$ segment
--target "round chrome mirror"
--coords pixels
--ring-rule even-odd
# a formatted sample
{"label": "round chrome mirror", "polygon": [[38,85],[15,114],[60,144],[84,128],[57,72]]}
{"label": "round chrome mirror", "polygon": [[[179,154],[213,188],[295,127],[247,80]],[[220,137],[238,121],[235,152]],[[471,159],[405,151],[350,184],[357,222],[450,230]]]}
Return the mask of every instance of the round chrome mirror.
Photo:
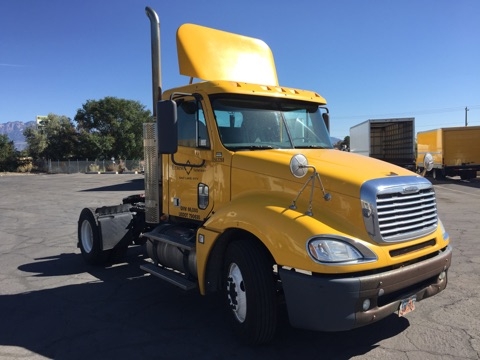
{"label": "round chrome mirror", "polygon": [[307,164],[308,166],[308,161],[306,157],[302,154],[297,154],[292,157],[292,158],[290,162],[290,170],[293,176],[300,178],[304,177],[307,173],[308,171]]}
{"label": "round chrome mirror", "polygon": [[424,168],[427,170],[425,171],[430,171],[433,169],[434,163],[433,157],[430,153],[426,153],[423,160]]}

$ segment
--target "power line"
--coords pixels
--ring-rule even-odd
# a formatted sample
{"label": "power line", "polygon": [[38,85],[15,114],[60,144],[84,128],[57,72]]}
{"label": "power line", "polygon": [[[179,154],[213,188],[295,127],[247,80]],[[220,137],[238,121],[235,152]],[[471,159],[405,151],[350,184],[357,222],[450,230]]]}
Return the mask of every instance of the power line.
{"label": "power line", "polygon": [[[344,119],[368,119],[390,117],[411,116],[420,115],[424,115],[444,113],[451,112],[464,111],[465,107],[461,106],[457,107],[453,107],[436,109],[422,110],[411,111],[398,113],[371,114],[369,115],[359,115],[347,116],[343,115],[337,116],[334,115],[334,118],[339,120]],[[468,106],[468,110],[475,109],[480,109],[480,105],[476,105],[472,106]]]}

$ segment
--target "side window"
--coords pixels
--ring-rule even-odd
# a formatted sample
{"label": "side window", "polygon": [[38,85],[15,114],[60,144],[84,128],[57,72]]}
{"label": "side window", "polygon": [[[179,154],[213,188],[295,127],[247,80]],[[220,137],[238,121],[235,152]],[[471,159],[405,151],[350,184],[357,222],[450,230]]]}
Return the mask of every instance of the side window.
{"label": "side window", "polygon": [[200,103],[196,101],[178,101],[177,104],[178,138],[178,146],[209,148],[210,147],[210,143],[203,110]]}

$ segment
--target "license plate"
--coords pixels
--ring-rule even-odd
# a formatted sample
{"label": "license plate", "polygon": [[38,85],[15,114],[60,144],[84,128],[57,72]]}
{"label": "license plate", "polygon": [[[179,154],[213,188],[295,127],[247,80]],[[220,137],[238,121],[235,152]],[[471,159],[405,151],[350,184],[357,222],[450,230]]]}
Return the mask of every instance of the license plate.
{"label": "license plate", "polygon": [[415,309],[416,296],[412,296],[410,297],[402,300],[399,307],[398,314],[400,317],[405,315],[411,312]]}

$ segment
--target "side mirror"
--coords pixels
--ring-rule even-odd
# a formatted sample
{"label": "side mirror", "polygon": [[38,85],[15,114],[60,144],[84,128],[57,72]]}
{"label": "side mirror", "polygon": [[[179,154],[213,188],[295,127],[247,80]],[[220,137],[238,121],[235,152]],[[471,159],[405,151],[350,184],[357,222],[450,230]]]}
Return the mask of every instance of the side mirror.
{"label": "side mirror", "polygon": [[177,107],[175,101],[171,100],[162,100],[157,103],[157,126],[158,148],[158,152],[161,154],[173,154],[177,152],[178,144],[178,136],[177,113]]}
{"label": "side mirror", "polygon": [[430,153],[426,153],[424,156],[423,162],[424,168],[423,173],[422,171],[421,176],[425,177],[425,176],[427,172],[432,170],[434,165],[434,161],[433,157]]}
{"label": "side mirror", "polygon": [[328,131],[330,131],[329,122],[330,124],[329,113],[325,112],[326,113],[322,113],[322,117],[326,127]]}
{"label": "side mirror", "polygon": [[428,153],[426,153],[424,157],[424,166],[427,171],[431,171],[433,168],[434,164],[434,160],[432,154]]}

